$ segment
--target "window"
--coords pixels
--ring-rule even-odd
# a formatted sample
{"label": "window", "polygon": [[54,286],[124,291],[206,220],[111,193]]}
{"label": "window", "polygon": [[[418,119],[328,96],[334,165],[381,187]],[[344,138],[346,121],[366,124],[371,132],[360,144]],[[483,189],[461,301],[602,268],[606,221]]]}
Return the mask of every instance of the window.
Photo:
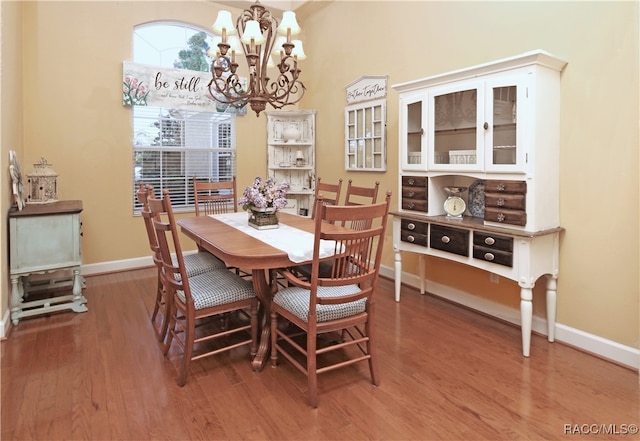
{"label": "window", "polygon": [[[230,113],[208,112],[148,106],[132,106],[133,134],[132,138],[133,152],[133,199],[134,213],[139,213],[141,207],[137,200],[136,192],[140,183],[153,185],[157,195],[165,189],[169,189],[174,209],[187,211],[194,208],[193,177],[214,181],[231,180],[236,172],[235,115]],[[175,23],[157,22],[137,27],[134,32],[134,62],[162,67],[181,68],[185,65],[194,70],[208,70],[206,49],[212,45],[212,36],[202,30]]]}
{"label": "window", "polygon": [[345,156],[345,168],[349,171],[386,171],[385,127],[386,123],[386,100],[377,100],[350,105],[345,108],[346,151]]}

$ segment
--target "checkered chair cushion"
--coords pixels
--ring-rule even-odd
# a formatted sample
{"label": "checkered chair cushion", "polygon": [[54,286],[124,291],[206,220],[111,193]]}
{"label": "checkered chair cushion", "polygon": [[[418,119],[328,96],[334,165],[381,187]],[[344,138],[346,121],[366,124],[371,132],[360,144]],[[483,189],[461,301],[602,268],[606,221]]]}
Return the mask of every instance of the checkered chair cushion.
{"label": "checkered chair cushion", "polygon": [[[310,290],[298,287],[288,287],[277,292],[273,299],[274,303],[291,312],[304,321],[308,322]],[[361,299],[353,302],[337,305],[316,305],[317,322],[322,322],[334,320],[348,317],[365,312],[366,299]],[[356,285],[344,285],[346,286],[328,287],[318,287],[318,297],[338,297],[353,294],[359,292],[360,288]]]}
{"label": "checkered chair cushion", "polygon": [[[218,269],[188,278],[195,309],[197,310],[226,304],[255,297],[255,293],[251,282],[233,273],[226,269]],[[184,291],[177,291],[177,295],[184,303],[186,300]]]}
{"label": "checkered chair cushion", "polygon": [[[215,269],[226,269],[225,263],[211,254],[207,252],[200,251],[200,252],[188,254],[184,254],[183,257],[187,273],[189,277],[205,273]],[[173,261],[174,266],[179,266],[174,256]]]}

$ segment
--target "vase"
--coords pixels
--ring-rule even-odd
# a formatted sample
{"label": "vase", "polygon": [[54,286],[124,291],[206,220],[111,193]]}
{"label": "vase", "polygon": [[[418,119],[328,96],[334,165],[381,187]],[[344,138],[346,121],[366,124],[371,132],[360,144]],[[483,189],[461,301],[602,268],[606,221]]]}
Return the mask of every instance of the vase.
{"label": "vase", "polygon": [[282,131],[282,136],[285,141],[285,142],[294,141],[300,139],[301,134],[297,127],[295,125],[291,125]]}
{"label": "vase", "polygon": [[279,223],[277,215],[277,210],[272,207],[261,208],[253,207],[250,210],[249,215],[248,224],[254,228],[259,230],[270,229],[274,229],[279,227]]}

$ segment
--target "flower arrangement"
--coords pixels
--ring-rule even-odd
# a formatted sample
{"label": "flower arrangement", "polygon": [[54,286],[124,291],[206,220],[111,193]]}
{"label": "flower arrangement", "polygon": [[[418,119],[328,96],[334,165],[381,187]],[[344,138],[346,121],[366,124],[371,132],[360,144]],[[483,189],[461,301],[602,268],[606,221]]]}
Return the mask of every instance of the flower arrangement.
{"label": "flower arrangement", "polygon": [[260,177],[256,177],[252,186],[245,187],[243,195],[238,201],[239,205],[245,210],[249,211],[253,208],[263,209],[266,208],[272,208],[276,211],[287,206],[287,200],[286,196],[290,186],[286,181],[277,186],[273,177],[268,177],[265,181]]}

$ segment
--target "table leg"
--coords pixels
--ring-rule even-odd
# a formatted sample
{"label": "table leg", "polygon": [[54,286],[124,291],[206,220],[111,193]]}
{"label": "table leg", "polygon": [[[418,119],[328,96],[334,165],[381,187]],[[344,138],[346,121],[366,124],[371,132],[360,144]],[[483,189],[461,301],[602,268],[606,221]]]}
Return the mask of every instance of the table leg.
{"label": "table leg", "polygon": [[[252,368],[256,371],[260,371],[269,359],[270,351],[270,327],[269,323],[270,317],[270,308],[273,295],[273,291],[276,287],[274,285],[271,271],[266,271],[263,269],[255,269],[251,271],[254,290],[260,301],[262,314],[260,321],[262,328],[258,350],[252,362]],[[266,273],[269,274],[268,279]]]}

